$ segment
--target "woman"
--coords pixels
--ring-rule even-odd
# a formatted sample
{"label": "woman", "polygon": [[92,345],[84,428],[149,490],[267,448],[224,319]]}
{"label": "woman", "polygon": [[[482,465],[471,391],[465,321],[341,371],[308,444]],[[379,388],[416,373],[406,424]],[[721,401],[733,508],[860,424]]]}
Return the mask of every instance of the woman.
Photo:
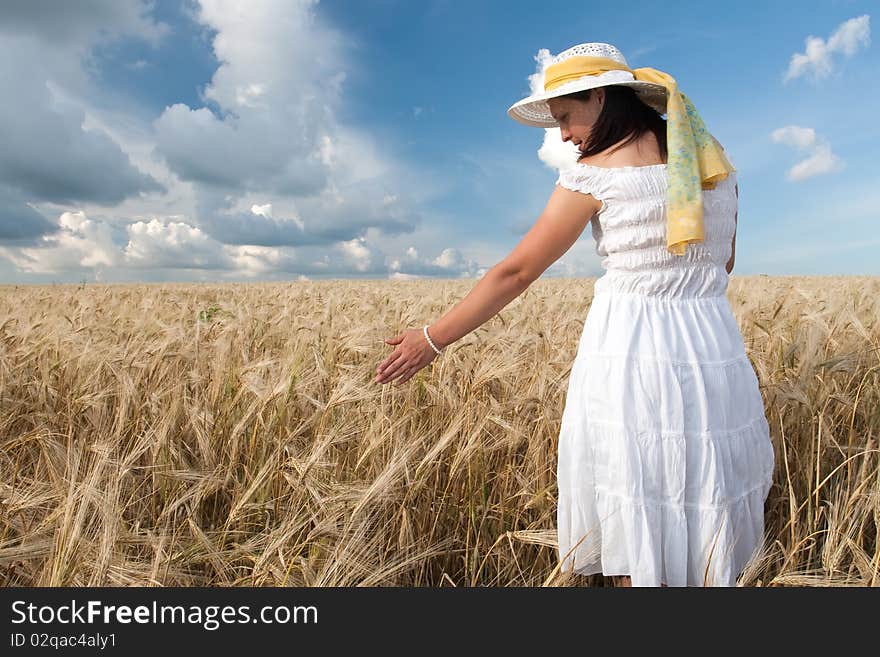
{"label": "woman", "polygon": [[731,586],[763,542],[764,503],[772,481],[774,454],[757,380],[725,294],[734,260],[737,196],[735,170],[673,78],[653,68],[630,69],[620,51],[606,43],[577,45],[554,57],[544,71],[544,89],[510,106],[509,116],[529,126],[559,127],[562,139],[580,147],[578,163],[563,171],[540,219],[509,256],[490,270],[461,302],[431,326],[405,331],[387,342],[397,349],[377,367],[377,382],[406,381],[450,344],[484,323],[524,290],[570,248],[589,222],[606,272],[597,281],[570,375],[558,446],[558,548],[563,570],[616,577],[623,586]]}

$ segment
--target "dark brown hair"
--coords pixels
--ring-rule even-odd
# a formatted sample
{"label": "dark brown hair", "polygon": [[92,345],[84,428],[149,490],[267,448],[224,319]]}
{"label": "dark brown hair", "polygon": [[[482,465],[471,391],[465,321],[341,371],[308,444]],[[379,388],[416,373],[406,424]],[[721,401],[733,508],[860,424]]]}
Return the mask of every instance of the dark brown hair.
{"label": "dark brown hair", "polygon": [[[605,91],[605,101],[589,138],[580,151],[579,159],[601,153],[625,138],[628,138],[616,148],[620,148],[639,139],[646,131],[652,131],[656,137],[663,160],[667,159],[666,121],[657,111],[641,101],[633,88],[625,86],[610,85],[602,87]],[[565,97],[585,101],[590,99],[593,88],[569,94]]]}

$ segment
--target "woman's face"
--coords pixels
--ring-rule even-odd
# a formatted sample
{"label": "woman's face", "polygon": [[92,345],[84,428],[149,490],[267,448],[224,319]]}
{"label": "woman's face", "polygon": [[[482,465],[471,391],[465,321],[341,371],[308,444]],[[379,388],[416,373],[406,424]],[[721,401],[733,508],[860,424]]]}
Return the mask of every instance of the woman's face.
{"label": "woman's face", "polygon": [[561,137],[563,142],[570,141],[577,147],[582,150],[601,111],[604,100],[604,91],[601,87],[593,90],[590,100],[586,101],[569,98],[563,96],[549,99],[547,103],[554,118],[559,124]]}

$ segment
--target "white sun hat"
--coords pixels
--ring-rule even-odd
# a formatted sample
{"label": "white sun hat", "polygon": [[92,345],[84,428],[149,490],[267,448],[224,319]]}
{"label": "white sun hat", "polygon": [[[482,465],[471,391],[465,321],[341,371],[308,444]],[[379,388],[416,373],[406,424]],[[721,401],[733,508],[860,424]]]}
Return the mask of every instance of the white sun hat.
{"label": "white sun hat", "polygon": [[[546,62],[542,74],[544,91],[530,95],[511,106],[507,112],[510,117],[519,122],[530,126],[547,128],[558,127],[558,123],[551,114],[546,100],[579,91],[611,85],[627,86],[634,88],[640,100],[657,111],[662,115],[666,113],[667,99],[667,88],[663,85],[650,82],[637,80],[621,52],[615,46],[605,43],[585,43],[576,45],[560,53]],[[577,66],[568,72],[564,63],[571,58],[585,58],[611,60],[608,64],[621,66],[621,69],[607,70],[593,74],[586,74],[577,71]]]}

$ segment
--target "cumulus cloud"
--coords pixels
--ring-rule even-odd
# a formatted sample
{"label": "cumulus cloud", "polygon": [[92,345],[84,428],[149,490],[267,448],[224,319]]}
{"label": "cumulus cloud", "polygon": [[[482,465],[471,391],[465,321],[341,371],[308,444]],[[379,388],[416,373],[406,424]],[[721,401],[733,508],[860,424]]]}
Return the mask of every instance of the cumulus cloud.
{"label": "cumulus cloud", "polygon": [[579,152],[576,146],[570,142],[562,142],[560,128],[544,129],[544,137],[542,145],[538,151],[538,157],[545,165],[560,172],[576,166],[579,156]]}
{"label": "cumulus cloud", "polygon": [[456,249],[446,249],[434,258],[421,258],[415,248],[410,247],[405,255],[395,257],[385,253],[377,243],[362,237],[333,243],[298,247],[278,247],[224,244],[183,218],[154,218],[118,226],[105,219],[91,218],[81,211],[70,211],[59,215],[55,234],[40,238],[32,245],[0,246],[0,254],[22,271],[32,274],[70,274],[78,279],[84,276],[99,279],[134,280],[153,278],[201,278],[207,273],[216,278],[244,277],[315,276],[326,278],[357,276],[380,278],[396,273],[418,276],[458,277],[475,275],[480,269],[475,262],[465,259]]}
{"label": "cumulus cloud", "polygon": [[[264,276],[280,271],[296,271],[296,259],[285,253],[282,249],[276,248],[246,245],[248,246],[225,247],[232,262],[234,270],[240,272],[244,275],[250,277]],[[299,280],[310,280],[303,274],[299,274]]]}
{"label": "cumulus cloud", "polygon": [[157,119],[144,115],[99,84],[99,45],[131,38],[155,46],[170,32],[154,18],[152,4],[139,0],[91,0],[79,3],[13,0],[0,6],[0,47],[13,55],[0,60],[0,84],[15,91],[0,108],[0,252],[22,272],[45,275],[93,276],[117,280],[152,280],[244,276],[326,277],[408,275],[460,276],[485,271],[453,249],[444,251],[441,245],[398,253],[386,252],[391,239],[413,233],[423,224],[417,198],[431,197],[431,182],[418,171],[388,158],[383,145],[366,132],[337,120],[347,74],[360,63],[347,55],[352,42],[318,17],[313,0],[201,0],[192,6],[192,19],[207,29],[219,66],[201,94],[205,107],[172,102]]}
{"label": "cumulus cloud", "polygon": [[870,43],[870,18],[867,14],[859,17],[850,19],[838,26],[827,40],[810,35],[805,39],[805,52],[793,54],[783,81],[787,81],[810,73],[815,80],[827,77],[832,73],[834,67],[833,58],[834,54],[841,54],[851,58],[861,47],[867,48]]}
{"label": "cumulus cloud", "polygon": [[444,248],[439,255],[433,258],[419,256],[418,250],[411,245],[402,257],[386,258],[388,266],[391,271],[388,278],[397,279],[432,277],[454,278],[463,277],[481,277],[487,269],[480,266],[476,261],[464,257],[462,253],[456,248]]}
{"label": "cumulus cloud", "polygon": [[329,166],[322,154],[322,136],[333,134],[333,108],[339,101],[345,75],[341,37],[323,24],[313,12],[313,0],[254,0],[201,0],[197,19],[216,32],[212,47],[220,64],[203,95],[224,113],[220,116],[207,107],[192,108],[180,103],[168,108],[156,121],[157,149],[181,179],[237,190],[250,189],[302,196],[319,192],[328,182]]}
{"label": "cumulus cloud", "polygon": [[834,172],[843,168],[843,162],[833,153],[830,145],[817,136],[814,129],[791,125],[775,130],[770,134],[773,142],[788,145],[808,154],[805,158],[793,166],[787,173],[787,178],[795,182],[805,180],[815,176]]}
{"label": "cumulus cloud", "polygon": [[232,263],[220,244],[197,228],[182,222],[164,222],[156,219],[147,222],[139,221],[128,226],[129,240],[124,250],[126,263],[135,266],[154,268],[231,269]]}
{"label": "cumulus cloud", "polygon": [[51,236],[43,236],[41,245],[14,249],[0,247],[0,251],[22,271],[32,273],[52,273],[63,272],[100,271],[120,264],[120,252],[114,240],[114,229],[106,223],[89,219],[83,212],[64,212],[58,219],[58,232]]}
{"label": "cumulus cloud", "polygon": [[0,202],[0,221],[12,225],[24,212],[29,217],[14,232],[33,234],[48,230],[46,223],[23,210],[20,201],[31,203],[49,202],[72,205],[84,202],[112,205],[144,193],[163,191],[159,183],[133,166],[128,157],[108,135],[99,129],[86,129],[84,109],[71,101],[62,86],[86,91],[90,84],[82,64],[95,44],[123,35],[155,42],[164,32],[164,27],[144,17],[145,3],[95,0],[89,3],[57,3],[41,0],[33,2],[21,0],[0,4],[0,48],[5,54],[0,60],[0,87],[7,91],[0,107],[0,183],[8,190]]}
{"label": "cumulus cloud", "polygon": [[790,181],[801,181],[819,175],[835,172],[842,168],[842,163],[838,157],[832,153],[829,145],[825,144],[820,144],[811,155],[791,168],[787,175]]}
{"label": "cumulus cloud", "polygon": [[537,64],[536,71],[528,77],[530,91],[530,95],[539,93],[543,91],[544,83],[544,73],[546,69],[552,62],[554,55],[547,49],[543,48],[538,51],[534,58]]}
{"label": "cumulus cloud", "polygon": [[[543,142],[538,151],[538,159],[550,168],[561,171],[575,166],[579,155],[578,149],[570,142],[563,142],[559,127],[545,128]],[[534,58],[536,62],[536,71],[528,77],[530,94],[536,94],[543,91],[545,69],[551,64],[554,57],[548,49],[540,49]]]}
{"label": "cumulus cloud", "polygon": [[[412,232],[422,220],[413,203],[396,189],[403,179],[379,152],[372,138],[336,120],[336,108],[341,105],[347,66],[345,39],[314,13],[314,1],[261,0],[201,0],[197,19],[216,33],[212,46],[219,65],[203,95],[214,107],[191,108],[179,103],[167,108],[155,123],[156,151],[179,178],[196,184],[198,211],[196,222],[207,233],[228,245],[299,246],[355,240],[372,226],[389,235]],[[295,199],[295,211],[274,215],[236,211],[230,207],[228,195],[259,193],[265,197]]]}
{"label": "cumulus cloud", "polygon": [[345,262],[349,263],[355,270],[362,273],[369,272],[384,272],[384,267],[381,267],[381,253],[374,245],[368,244],[365,238],[358,238],[339,243],[336,248],[340,251]]}
{"label": "cumulus cloud", "polygon": [[87,201],[104,205],[114,205],[131,196],[163,189],[158,182],[134,168],[127,156],[105,133],[83,131],[84,112],[79,108],[55,102],[45,80],[32,77],[32,71],[21,69],[11,58],[0,60],[0,78],[4,87],[17,89],[14,102],[0,102],[0,140],[5,146],[0,152],[0,178],[6,185],[18,190],[30,200],[69,204]]}

